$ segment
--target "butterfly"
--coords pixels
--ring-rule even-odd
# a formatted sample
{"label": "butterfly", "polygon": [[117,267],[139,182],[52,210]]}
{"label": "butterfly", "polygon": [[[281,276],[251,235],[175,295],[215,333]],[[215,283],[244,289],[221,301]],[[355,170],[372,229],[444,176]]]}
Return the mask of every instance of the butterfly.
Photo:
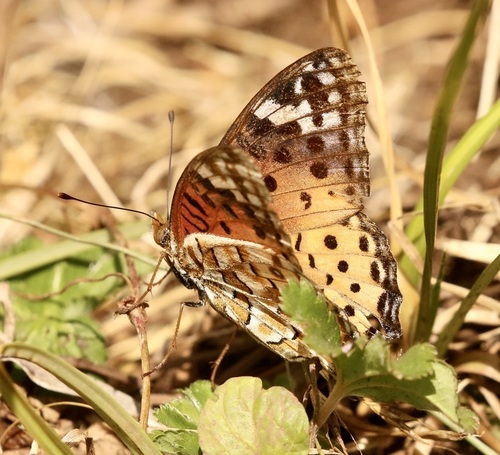
{"label": "butterfly", "polygon": [[[183,172],[173,195],[171,212],[165,223],[160,217],[152,223],[155,241],[165,250],[166,259],[177,277],[186,287],[197,289],[201,302],[208,304],[286,360],[300,360],[317,356],[302,340],[302,332],[280,308],[281,290],[292,280],[307,279],[323,292],[341,317],[344,313],[361,331],[373,334],[376,330],[368,319],[375,318],[387,338],[400,337],[399,311],[402,299],[397,282],[397,267],[384,234],[363,212],[362,197],[369,195],[368,153],[363,139],[366,98],[364,84],[357,79],[360,73],[346,52],[326,47],[306,55],[282,71],[260,90],[234,122],[219,145],[196,156]],[[349,324],[345,324],[343,332],[350,333]]]}

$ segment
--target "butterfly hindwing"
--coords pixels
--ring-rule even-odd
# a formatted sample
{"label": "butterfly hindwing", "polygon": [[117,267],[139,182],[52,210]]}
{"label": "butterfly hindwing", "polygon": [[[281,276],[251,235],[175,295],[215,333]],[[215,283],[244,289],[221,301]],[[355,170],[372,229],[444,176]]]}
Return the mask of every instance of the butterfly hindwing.
{"label": "butterfly hindwing", "polygon": [[397,265],[391,253],[387,238],[370,219],[361,212],[340,223],[292,235],[291,239],[295,254],[303,267],[304,274],[315,283],[318,288],[322,289],[329,300],[344,309],[355,321],[358,329],[363,332],[373,333],[372,325],[366,319],[376,313],[387,338],[396,338],[400,336],[399,311],[401,303],[401,295],[397,285]]}
{"label": "butterfly hindwing", "polygon": [[362,213],[362,197],[369,195],[369,175],[368,152],[364,143],[365,109],[366,97],[364,84],[358,80],[360,73],[346,52],[338,49],[329,48],[316,51],[300,59],[278,74],[254,97],[238,117],[220,144],[241,146],[254,160],[272,197],[271,207],[275,210],[286,231],[292,238],[292,243],[302,245],[295,252],[306,276],[312,280],[335,304],[345,308],[362,331],[373,332],[366,316],[374,315],[388,338],[396,338],[402,335],[398,316],[402,299],[397,283],[396,262],[392,255],[386,238],[382,231]]}

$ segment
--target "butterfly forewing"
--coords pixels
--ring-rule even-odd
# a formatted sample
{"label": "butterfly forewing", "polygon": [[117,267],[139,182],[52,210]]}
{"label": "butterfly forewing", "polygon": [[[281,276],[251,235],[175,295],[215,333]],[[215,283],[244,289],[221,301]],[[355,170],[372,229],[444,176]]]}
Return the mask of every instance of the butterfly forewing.
{"label": "butterfly forewing", "polygon": [[302,58],[285,69],[269,82],[248,104],[221,141],[223,145],[239,145],[255,159],[259,168],[263,172],[266,185],[273,195],[285,193],[304,191],[302,176],[317,181],[313,186],[330,187],[335,194],[343,194],[353,199],[369,195],[368,153],[363,140],[364,120],[364,106],[367,102],[364,84],[356,79],[361,74],[347,54],[339,49],[328,48],[319,50]]}
{"label": "butterfly forewing", "polygon": [[329,48],[316,51],[295,62],[272,79],[249,103],[223,138],[221,145],[239,145],[251,156],[264,176],[264,181],[272,196],[272,205],[291,240],[303,271],[336,304],[347,309],[363,331],[373,332],[366,316],[375,315],[388,338],[397,338],[401,333],[398,316],[402,299],[397,284],[396,265],[385,236],[361,211],[363,207],[361,197],[369,195],[369,175],[368,152],[364,144],[365,106],[367,102],[364,84],[358,80],[360,73],[346,52],[338,49]]}
{"label": "butterfly forewing", "polygon": [[279,243],[282,230],[276,214],[268,210],[269,194],[262,182],[261,174],[257,171],[249,158],[226,147],[227,148],[210,149],[197,156],[186,169],[174,193],[170,222],[173,236],[178,242],[182,242],[187,235],[202,232],[223,237],[260,243],[272,247]]}

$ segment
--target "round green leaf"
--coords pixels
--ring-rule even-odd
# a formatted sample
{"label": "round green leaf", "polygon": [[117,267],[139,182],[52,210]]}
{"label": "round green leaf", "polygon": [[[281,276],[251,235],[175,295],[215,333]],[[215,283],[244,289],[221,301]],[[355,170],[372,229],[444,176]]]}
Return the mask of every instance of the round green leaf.
{"label": "round green leaf", "polygon": [[273,387],[263,391],[261,380],[257,378],[241,377],[230,379],[224,384],[216,389],[214,396],[207,401],[200,415],[199,432],[200,447],[205,455],[221,455],[225,454],[240,455],[250,454],[269,455],[306,455],[308,451],[308,418],[302,405],[291,392],[281,387]]}

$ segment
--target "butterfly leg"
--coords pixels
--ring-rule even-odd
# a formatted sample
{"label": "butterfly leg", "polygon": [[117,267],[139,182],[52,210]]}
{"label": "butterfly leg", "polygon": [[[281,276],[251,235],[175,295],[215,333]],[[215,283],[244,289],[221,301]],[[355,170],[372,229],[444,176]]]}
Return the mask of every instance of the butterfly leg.
{"label": "butterfly leg", "polygon": [[212,364],[212,371],[210,379],[212,386],[212,388],[215,388],[215,377],[217,373],[219,367],[223,359],[227,353],[236,336],[237,330],[238,332],[238,327],[234,327],[232,334],[229,340],[225,345],[218,357]]}
{"label": "butterfly leg", "polygon": [[174,333],[171,344],[163,358],[154,368],[147,372],[142,375],[143,377],[148,376],[161,369],[167,362],[169,358],[171,353],[177,346],[177,338],[180,327],[180,324],[184,307],[186,306],[191,307],[198,307],[204,304],[201,302],[182,302],[179,306],[179,311],[176,324]]}
{"label": "butterfly leg", "polygon": [[198,301],[194,302],[181,302],[182,307],[183,306],[186,306],[192,308],[198,308],[205,305],[206,304],[202,301]]}

